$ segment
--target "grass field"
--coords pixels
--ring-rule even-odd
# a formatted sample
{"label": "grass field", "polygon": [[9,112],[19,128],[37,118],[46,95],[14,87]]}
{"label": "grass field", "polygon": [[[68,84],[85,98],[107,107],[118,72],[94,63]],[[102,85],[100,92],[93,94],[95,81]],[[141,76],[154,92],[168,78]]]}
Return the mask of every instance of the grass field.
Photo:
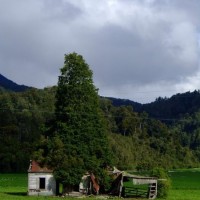
{"label": "grass field", "polygon": [[0,200],[37,200],[45,200],[54,199],[56,200],[61,198],[49,197],[41,197],[43,196],[37,197],[38,196],[34,197],[27,196],[27,185],[28,181],[27,178],[27,174],[0,174]]}
{"label": "grass field", "polygon": [[169,173],[171,180],[172,187],[171,188],[168,199],[171,200],[200,200],[200,169],[188,169],[186,170],[180,170],[170,171]]}
{"label": "grass field", "polygon": [[[192,169],[188,170],[180,170],[170,171],[169,174],[172,184],[167,200],[200,200],[200,169]],[[53,200],[64,199],[60,197],[41,197],[43,196],[36,197],[38,196],[34,197],[27,196],[27,174],[0,174],[0,200],[50,200],[55,199]],[[90,199],[94,199],[92,198],[90,197]],[[139,199],[137,198],[137,200],[141,200]]]}

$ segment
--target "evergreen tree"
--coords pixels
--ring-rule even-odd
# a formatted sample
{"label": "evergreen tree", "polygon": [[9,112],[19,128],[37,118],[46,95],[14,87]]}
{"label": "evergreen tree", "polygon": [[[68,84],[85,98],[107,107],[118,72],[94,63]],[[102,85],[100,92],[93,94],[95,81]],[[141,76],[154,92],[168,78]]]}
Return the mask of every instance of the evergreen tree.
{"label": "evergreen tree", "polygon": [[67,189],[71,188],[79,183],[83,174],[88,171],[93,173],[98,177],[100,181],[103,181],[104,168],[111,163],[108,142],[105,126],[99,105],[99,99],[97,90],[93,84],[92,75],[92,71],[90,70],[88,65],[84,60],[82,56],[72,52],[71,54],[65,55],[65,59],[63,68],[61,68],[61,75],[59,76],[55,106],[55,123],[53,132],[50,135],[48,142],[48,164],[52,166],[55,170],[55,177],[66,186]]}

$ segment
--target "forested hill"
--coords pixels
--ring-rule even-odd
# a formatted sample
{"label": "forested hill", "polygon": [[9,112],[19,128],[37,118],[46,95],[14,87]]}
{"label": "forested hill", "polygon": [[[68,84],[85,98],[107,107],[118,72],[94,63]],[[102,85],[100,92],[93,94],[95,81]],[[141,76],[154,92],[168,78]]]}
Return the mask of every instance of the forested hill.
{"label": "forested hill", "polygon": [[[159,97],[153,102],[147,104],[143,104],[129,100],[130,99],[122,99],[110,97],[105,97],[111,100],[113,106],[117,107],[124,106],[132,106],[134,111],[139,113],[146,112],[150,116],[158,119],[179,118],[185,115],[186,114],[191,114],[198,111],[200,108],[200,91],[195,91],[193,92],[188,92],[180,94],[176,94],[169,98],[165,98]],[[20,85],[0,74],[0,89],[2,90],[6,90],[16,92],[23,92],[29,89],[31,89],[32,88],[24,85]]]}
{"label": "forested hill", "polygon": [[5,90],[17,92],[21,92],[26,91],[26,90],[32,88],[24,85],[19,85],[16,83],[8,79],[2,75],[0,73],[0,87]]}
{"label": "forested hill", "polygon": [[176,94],[169,98],[163,98],[159,97],[153,102],[146,104],[140,104],[130,100],[111,98],[109,98],[112,102],[114,106],[123,106],[121,105],[128,106],[132,106],[134,111],[139,113],[143,112],[147,112],[151,117],[158,119],[176,119],[181,117],[185,115],[186,114],[192,114],[200,110],[200,91],[194,90],[196,91],[191,92],[181,93]]}
{"label": "forested hill", "polygon": [[132,101],[128,99],[124,99],[109,97],[104,97],[107,98],[112,101],[113,106],[119,107],[120,106],[131,106],[133,107],[135,111],[141,111],[142,109],[143,104],[142,106],[142,104],[134,101]]}
{"label": "forested hill", "polygon": [[[115,159],[113,164],[121,169],[131,169],[135,168],[143,170],[149,169],[155,167],[176,168],[189,167],[200,167],[200,161],[200,92],[196,91],[173,95],[171,98],[159,98],[154,102],[147,104],[141,104],[128,100],[124,100],[112,98],[100,98],[100,106],[103,114],[111,148]],[[35,149],[40,142],[43,137],[44,139],[45,126],[54,120],[55,102],[55,95],[57,87],[37,89],[32,89],[21,92],[11,92],[7,90],[1,90],[0,96],[0,172],[26,172],[28,168],[29,162]],[[164,119],[174,123],[164,123]]]}
{"label": "forested hill", "polygon": [[[188,167],[196,167],[200,166],[200,111],[193,114],[186,116],[180,120],[176,120],[175,123],[166,125],[161,121],[153,119],[146,113],[141,113],[137,112],[130,106],[113,106],[111,101],[107,98],[101,98],[100,104],[105,121],[110,143],[115,160],[115,166],[124,169],[135,167],[139,169],[147,169],[158,166],[167,168]],[[30,158],[35,148],[41,139],[46,123],[50,123],[54,118],[54,108],[56,87],[42,89],[33,89],[18,93],[3,91],[0,94],[0,168],[0,172],[26,172],[28,168]],[[154,104],[149,104],[156,107],[158,103],[171,101],[166,99],[158,99]],[[198,92],[193,92],[198,97],[199,96]],[[192,107],[195,109],[194,102]],[[190,101],[193,101],[190,97]],[[192,113],[191,107],[189,107]]]}

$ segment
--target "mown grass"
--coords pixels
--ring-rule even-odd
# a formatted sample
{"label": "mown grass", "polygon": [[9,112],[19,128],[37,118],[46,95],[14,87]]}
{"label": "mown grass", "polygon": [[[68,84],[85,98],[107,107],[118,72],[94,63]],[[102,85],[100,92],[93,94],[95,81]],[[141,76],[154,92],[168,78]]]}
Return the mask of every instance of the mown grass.
{"label": "mown grass", "polygon": [[[190,169],[188,170],[179,170],[171,171],[170,170],[169,175],[171,179],[172,186],[170,190],[169,195],[166,200],[200,200],[200,169]],[[54,200],[62,199],[64,199],[60,197],[51,197],[37,196],[33,197],[27,196],[27,174],[0,174],[0,200],[49,200],[56,199]],[[95,198],[89,197],[90,200],[94,199]],[[67,198],[68,200],[72,199],[74,200],[74,198]],[[137,200],[141,200],[138,197]],[[162,199],[157,199],[160,200]]]}
{"label": "mown grass", "polygon": [[33,197],[27,196],[27,187],[28,181],[27,174],[0,174],[0,200],[37,200],[50,200],[54,199],[56,200],[61,198],[53,197],[35,196]]}
{"label": "mown grass", "polygon": [[171,189],[169,193],[169,197],[166,199],[173,200],[199,200],[200,198],[200,169],[182,169],[180,170],[171,171],[170,170],[169,175],[171,179]]}
{"label": "mown grass", "polygon": [[179,170],[171,171],[170,170],[169,175],[172,181],[172,187],[173,189],[182,190],[191,190],[189,189],[196,190],[200,190],[200,170],[198,169],[189,169],[187,170]]}

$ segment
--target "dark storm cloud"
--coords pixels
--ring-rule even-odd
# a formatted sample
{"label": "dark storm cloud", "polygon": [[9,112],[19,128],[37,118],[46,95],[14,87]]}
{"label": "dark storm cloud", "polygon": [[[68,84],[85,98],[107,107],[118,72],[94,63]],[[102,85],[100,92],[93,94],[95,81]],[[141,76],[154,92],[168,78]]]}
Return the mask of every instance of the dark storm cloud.
{"label": "dark storm cloud", "polygon": [[[97,74],[102,75],[97,77],[101,79],[105,87],[119,87],[127,84],[138,85],[142,85],[153,84],[167,81],[173,83],[179,82],[184,77],[195,74],[198,69],[198,42],[194,24],[190,23],[181,12],[180,16],[177,12],[170,11],[170,15],[168,15],[168,7],[160,13],[156,8],[146,7],[144,8],[138,3],[139,8],[130,10],[131,14],[130,15],[131,19],[125,17],[124,21],[117,23],[114,21],[102,27],[99,33],[96,34],[96,42],[98,49],[98,55],[94,53],[93,58],[96,62],[97,70],[96,68]],[[123,20],[123,14],[118,13],[119,19],[121,14]]]}
{"label": "dark storm cloud", "polygon": [[[169,33],[165,33],[166,37],[166,41],[162,39],[164,32],[161,36],[159,33],[155,33],[153,38],[149,39],[142,38],[139,34],[135,34],[134,32],[128,32],[124,30],[120,27],[109,25],[100,32],[98,36],[97,45],[100,50],[97,57],[93,57],[97,62],[96,66],[98,67],[97,71],[101,78],[110,85],[130,84],[135,82],[141,84],[147,84],[153,82],[157,82],[165,80],[175,81],[183,76],[195,73],[190,69],[196,70],[198,69],[197,60],[184,57],[185,51],[190,51],[185,48],[191,48],[186,44],[175,44],[167,41]],[[105,66],[102,70],[101,66]],[[111,74],[112,74],[112,78],[109,78]]]}
{"label": "dark storm cloud", "polygon": [[[59,68],[63,65],[64,54],[75,51],[83,55],[85,59],[91,67],[94,73],[95,86],[99,87],[101,95],[113,96],[141,101],[149,101],[160,95],[168,95],[186,90],[195,88],[198,84],[195,77],[199,72],[199,18],[200,2],[196,0],[123,0],[103,0],[101,1],[93,0],[0,0],[0,59],[1,73],[11,79],[19,83],[39,87],[43,87],[56,84],[59,72]],[[172,88],[174,92],[169,92]],[[153,91],[159,91],[154,94]]]}
{"label": "dark storm cloud", "polygon": [[[0,55],[1,72],[10,78],[18,82],[39,87],[53,84],[57,78],[58,70],[58,64],[62,64],[63,56],[65,52],[62,48],[62,43],[64,40],[64,35],[68,30],[68,26],[81,14],[81,10],[70,3],[62,1],[56,1],[59,3],[55,5],[55,1],[40,1],[36,0],[32,1],[20,0],[20,1],[7,0],[1,1],[0,16],[0,24],[1,28],[0,35],[1,40]],[[35,74],[35,76],[31,75]]]}

